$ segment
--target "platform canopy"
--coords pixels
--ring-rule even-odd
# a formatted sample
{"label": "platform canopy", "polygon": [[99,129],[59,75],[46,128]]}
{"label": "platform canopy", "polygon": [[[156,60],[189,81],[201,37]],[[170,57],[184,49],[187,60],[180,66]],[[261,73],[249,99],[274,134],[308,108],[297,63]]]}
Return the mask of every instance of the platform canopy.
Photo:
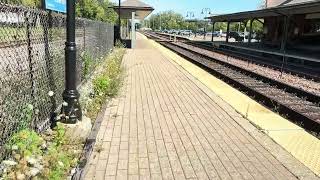
{"label": "platform canopy", "polygon": [[301,2],[297,0],[294,1],[297,2],[293,4],[291,3],[270,8],[263,9],[259,10],[242,12],[230,14],[221,15],[208,17],[205,19],[209,19],[214,22],[225,22],[229,21],[232,22],[236,22],[254,18],[262,18],[267,17],[288,15],[301,14],[305,14],[320,13],[320,1],[318,0],[311,1],[305,2]]}
{"label": "platform canopy", "polygon": [[[135,12],[135,19],[143,20],[145,18],[154,10],[154,8],[147,4],[138,0],[127,0],[123,2],[121,2],[120,9],[120,18],[123,19],[131,19],[132,17],[132,12]],[[118,13],[119,11],[119,7],[120,6],[116,5],[112,8]]]}

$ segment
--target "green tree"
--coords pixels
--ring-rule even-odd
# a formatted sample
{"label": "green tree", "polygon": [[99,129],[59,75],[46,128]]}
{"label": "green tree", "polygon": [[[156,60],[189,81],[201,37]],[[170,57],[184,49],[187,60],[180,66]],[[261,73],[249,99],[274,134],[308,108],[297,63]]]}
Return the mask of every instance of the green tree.
{"label": "green tree", "polygon": [[117,16],[116,12],[112,9],[109,7],[113,6],[113,4],[107,0],[105,0],[101,2],[97,0],[81,0],[77,2],[76,7],[76,12],[77,16],[94,20],[97,20],[106,22],[115,23],[117,18]]}
{"label": "green tree", "polygon": [[4,3],[15,5],[21,5],[34,8],[41,8],[42,2],[41,4],[41,0],[4,0]]}

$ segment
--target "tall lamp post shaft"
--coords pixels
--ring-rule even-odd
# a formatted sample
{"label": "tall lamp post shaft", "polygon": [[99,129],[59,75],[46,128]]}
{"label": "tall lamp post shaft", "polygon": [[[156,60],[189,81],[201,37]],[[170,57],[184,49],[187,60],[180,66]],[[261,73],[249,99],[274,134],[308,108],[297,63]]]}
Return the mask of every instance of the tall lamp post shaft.
{"label": "tall lamp post shaft", "polygon": [[65,120],[64,118],[65,123],[75,123],[82,118],[82,113],[79,101],[80,94],[78,92],[76,88],[77,73],[76,68],[76,54],[75,31],[75,0],[67,0],[67,22],[66,26],[67,32],[67,40],[65,44],[65,89],[62,96],[65,102],[62,110],[65,115]]}
{"label": "tall lamp post shaft", "polygon": [[119,3],[118,8],[118,26],[119,30],[118,28],[119,34],[118,35],[121,40],[121,10],[120,12],[121,6],[121,0],[119,0],[118,3]]}

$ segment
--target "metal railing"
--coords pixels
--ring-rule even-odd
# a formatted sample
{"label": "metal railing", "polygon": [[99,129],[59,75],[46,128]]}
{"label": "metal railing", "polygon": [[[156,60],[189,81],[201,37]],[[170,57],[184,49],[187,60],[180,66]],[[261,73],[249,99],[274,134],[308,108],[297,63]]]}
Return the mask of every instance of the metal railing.
{"label": "metal railing", "polygon": [[[1,139],[0,144],[0,157],[3,157],[5,150],[4,145],[10,136],[17,131],[23,126],[40,131],[45,129],[50,126],[50,120],[54,113],[62,102],[62,93],[64,89],[65,69],[64,51],[66,38],[66,19],[65,15],[56,13],[22,7],[12,6],[0,3],[0,135]],[[84,79],[87,73],[93,71],[93,66],[87,66],[85,59],[89,57],[95,61],[99,61],[104,56],[113,48],[114,30],[113,25],[101,22],[84,19],[76,19],[77,68],[78,75],[77,82],[79,86]],[[32,118],[28,118],[28,111],[32,106]],[[48,95],[50,91],[54,92],[53,96]]]}

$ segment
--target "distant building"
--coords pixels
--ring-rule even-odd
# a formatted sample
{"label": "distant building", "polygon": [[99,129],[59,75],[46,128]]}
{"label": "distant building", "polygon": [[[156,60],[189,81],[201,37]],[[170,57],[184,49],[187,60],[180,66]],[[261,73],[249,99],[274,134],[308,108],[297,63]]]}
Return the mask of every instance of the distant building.
{"label": "distant building", "polygon": [[266,2],[267,9],[268,8],[277,6],[286,5],[298,4],[302,3],[314,1],[315,0],[265,0]]}

